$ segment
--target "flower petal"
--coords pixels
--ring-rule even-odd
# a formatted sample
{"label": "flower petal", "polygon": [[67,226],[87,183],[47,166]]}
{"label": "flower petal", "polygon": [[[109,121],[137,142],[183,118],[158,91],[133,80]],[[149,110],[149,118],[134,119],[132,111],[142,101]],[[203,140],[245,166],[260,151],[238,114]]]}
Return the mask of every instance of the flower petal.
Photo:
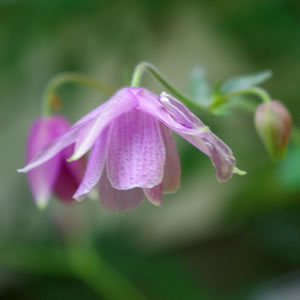
{"label": "flower petal", "polygon": [[61,150],[75,142],[78,131],[80,127],[76,128],[72,128],[67,132],[63,135],[57,138],[52,142],[46,146],[31,159],[27,165],[23,168],[18,170],[18,172],[20,172],[25,173],[42,164],[49,160],[60,152]]}
{"label": "flower petal", "polygon": [[163,191],[169,193],[175,193],[180,186],[181,169],[179,156],[173,139],[172,134],[169,128],[162,124],[160,124],[163,139],[166,150],[166,158],[164,170],[163,187]]}
{"label": "flower petal", "polygon": [[60,161],[58,157],[54,157],[48,162],[42,166],[37,167],[36,169],[30,171],[27,175],[30,187],[34,198],[38,206],[42,208],[46,206],[50,199],[57,176],[58,170],[60,165]]}
{"label": "flower petal", "polygon": [[54,186],[54,192],[58,199],[66,203],[71,203],[75,201],[72,197],[77,188],[79,183],[70,171],[66,164],[67,163],[63,163],[59,170],[57,179]]}
{"label": "flower petal", "polygon": [[226,181],[230,179],[234,170],[235,164],[235,159],[231,150],[226,144],[211,132],[210,131],[200,136],[194,136],[178,133],[189,142],[200,150],[204,153],[209,156],[216,170],[216,174],[218,181],[222,182]]}
{"label": "flower petal", "polygon": [[66,148],[62,150],[62,154],[63,164],[68,170],[72,176],[75,182],[76,181],[77,182],[77,186],[79,186],[79,185],[82,180],[85,170],[86,166],[86,162],[85,158],[82,158],[78,160],[71,162],[67,162],[67,159],[71,156],[74,151],[74,145],[71,145]]}
{"label": "flower petal", "polygon": [[136,207],[143,201],[144,197],[144,191],[140,188],[135,188],[127,190],[119,190],[112,187],[110,182],[107,177],[105,169],[104,171],[98,185],[99,189],[100,200],[104,207],[110,210],[117,211],[125,211]]}
{"label": "flower petal", "polygon": [[162,183],[165,159],[165,149],[158,122],[150,115],[135,109],[130,112],[125,114],[114,121],[111,136],[107,161],[107,169],[108,177],[113,187],[117,189],[131,189],[135,187],[150,188]]}
{"label": "flower petal", "polygon": [[73,152],[74,147],[75,146],[71,145],[61,151],[62,166],[61,166],[54,188],[55,193],[59,199],[65,202],[70,203],[74,202],[73,196],[80,184],[82,180],[84,173],[85,165],[85,159],[83,158],[73,162],[67,162],[66,160]]}
{"label": "flower petal", "polygon": [[84,138],[80,138],[77,143],[75,151],[73,155],[68,161],[76,160],[81,157],[92,147],[96,140],[99,135],[104,128],[116,118],[125,113],[131,110],[136,107],[137,103],[137,99],[131,92],[129,88],[123,88],[114,94],[105,104],[100,111],[97,117],[96,117],[90,122],[88,126],[88,130],[84,129],[85,133]]}
{"label": "flower petal", "polygon": [[162,201],[163,183],[160,184],[152,188],[146,189],[148,188],[145,188],[143,189],[146,196],[149,201],[153,204],[157,206],[160,206]]}
{"label": "flower petal", "polygon": [[167,126],[172,129],[187,134],[193,135],[201,133],[207,131],[208,127],[203,124],[189,109],[180,102],[169,95],[165,93],[159,96],[145,89],[137,88],[131,91],[136,94],[139,103],[137,109],[141,110],[151,115],[157,119],[162,122]]}
{"label": "flower petal", "polygon": [[105,163],[107,152],[108,147],[107,147],[109,139],[110,128],[106,128],[101,134],[96,141],[95,145],[92,149],[89,159],[86,171],[82,182],[74,195],[74,198],[79,201],[84,199],[93,187],[97,184],[100,179]]}
{"label": "flower petal", "polygon": [[191,112],[180,102],[175,99],[171,96],[163,92],[160,97],[144,89],[135,89],[135,93],[139,101],[138,109],[149,113],[179,134],[200,150],[210,157],[211,160],[216,169],[216,174],[219,181],[227,181],[232,175],[235,164],[235,159],[230,148],[215,135]]}
{"label": "flower petal", "polygon": [[[42,166],[40,166],[34,170],[31,170],[27,175],[30,187],[34,198],[38,206],[42,207],[46,206],[50,198],[59,170],[61,163],[61,159],[60,155],[57,155],[48,162]],[[55,133],[53,129],[55,119],[48,119],[41,118],[35,121],[30,131],[28,139],[27,153],[26,162],[30,161],[42,148],[55,138]]]}
{"label": "flower petal", "polygon": [[203,127],[204,125],[197,117],[197,116],[192,113],[185,105],[171,96],[164,92],[162,92],[159,97],[158,99],[170,116],[178,123],[187,128],[196,128]]}

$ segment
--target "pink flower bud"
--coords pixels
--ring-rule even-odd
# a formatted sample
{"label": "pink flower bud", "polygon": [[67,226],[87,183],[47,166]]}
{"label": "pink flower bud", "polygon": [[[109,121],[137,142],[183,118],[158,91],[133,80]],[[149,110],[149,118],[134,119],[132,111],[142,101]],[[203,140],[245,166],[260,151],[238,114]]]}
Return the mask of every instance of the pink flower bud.
{"label": "pink flower bud", "polygon": [[257,131],[265,146],[268,151],[271,155],[274,160],[284,157],[288,144],[290,136],[291,130],[291,126],[292,120],[289,112],[281,102],[277,101],[273,101],[269,103],[264,103],[258,106],[255,116],[255,123]]}
{"label": "pink flower bud", "polygon": [[[66,162],[67,158],[73,153],[73,147],[72,145],[60,151],[50,160],[27,173],[30,187],[35,200],[38,206],[42,208],[45,207],[50,199],[51,195],[55,194],[59,199],[65,202],[73,202],[72,196],[78,187],[82,179],[85,165],[84,158],[71,163]],[[71,126],[67,120],[61,116],[52,116],[48,117],[41,117],[34,122],[31,129],[28,137],[27,152],[27,156],[26,160],[29,161],[33,158],[39,155],[40,152],[47,149],[47,145],[55,140],[59,136],[67,132]]]}

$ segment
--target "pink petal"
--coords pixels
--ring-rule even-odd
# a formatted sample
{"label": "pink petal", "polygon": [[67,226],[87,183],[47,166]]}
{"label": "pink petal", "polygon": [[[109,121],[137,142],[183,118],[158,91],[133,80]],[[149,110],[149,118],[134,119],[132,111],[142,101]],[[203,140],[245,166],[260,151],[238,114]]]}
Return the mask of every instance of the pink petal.
{"label": "pink petal", "polygon": [[166,150],[166,158],[164,170],[163,187],[163,191],[169,193],[175,193],[180,186],[181,169],[179,156],[170,129],[165,126],[166,125],[161,124],[160,126],[164,143]]}
{"label": "pink petal", "polygon": [[150,188],[162,183],[165,159],[165,149],[158,122],[150,115],[135,109],[130,112],[123,115],[114,121],[111,136],[107,161],[107,169],[108,177],[113,187],[117,189],[131,189],[135,187]]}
{"label": "pink petal", "polygon": [[[59,170],[61,163],[61,159],[60,155],[56,155],[49,161],[42,166],[41,166],[27,173],[29,183],[33,196],[35,200],[39,206],[44,207],[48,202],[50,198]],[[55,138],[55,133],[53,129],[54,122],[54,118],[50,118],[46,119],[42,118],[35,121],[30,131],[28,139],[27,154],[26,161],[30,161],[42,148]]]}
{"label": "pink petal", "polygon": [[231,178],[235,164],[235,159],[231,150],[225,143],[210,131],[200,136],[194,136],[178,133],[185,139],[204,153],[210,157],[212,163],[216,169],[216,173],[217,179],[221,182],[227,181]]}
{"label": "pink petal", "polygon": [[75,142],[78,131],[81,128],[71,128],[70,130],[63,135],[57,138],[53,141],[47,145],[34,156],[24,168],[18,170],[18,172],[22,172],[24,173],[29,171],[46,162],[56,155],[63,149]]}
{"label": "pink petal", "polygon": [[151,92],[140,88],[138,88],[133,91],[139,99],[139,104],[138,109],[147,112],[162,122],[167,126],[183,137],[204,153],[209,156],[216,170],[216,174],[219,181],[227,181],[232,175],[235,164],[235,159],[230,148],[207,128],[188,108],[171,96],[163,92],[159,97]]}
{"label": "pink petal", "polygon": [[125,211],[136,207],[143,201],[144,197],[144,191],[140,188],[135,188],[127,190],[118,190],[112,187],[107,177],[105,169],[98,185],[99,189],[100,200],[104,207],[110,210],[117,211]]}
{"label": "pink petal", "polygon": [[[80,159],[76,161],[69,163],[65,161],[71,156],[74,151],[74,145],[70,145],[62,150],[61,152],[62,164],[62,168],[66,169],[65,170],[64,172],[66,172],[70,175],[68,176],[73,182],[72,186],[75,186],[75,191],[74,188],[70,189],[69,195],[71,194],[71,190],[73,191],[71,196],[69,196],[71,202],[72,196],[82,180],[84,174],[85,166],[85,159]],[[55,134],[56,136],[60,136],[70,129],[71,125],[67,120],[61,117],[60,116],[60,120],[57,116],[55,122],[59,121],[60,125],[55,127]],[[63,178],[62,174],[59,174],[60,179],[64,179]],[[81,132],[79,131],[76,139],[78,139],[78,134]],[[60,173],[62,172],[61,170]]]}
{"label": "pink petal", "polygon": [[36,202],[39,207],[45,207],[49,201],[53,190],[54,184],[57,178],[57,174],[59,166],[60,161],[58,157],[53,157],[50,161],[46,163],[42,166],[37,167],[36,169],[32,170],[27,174],[30,187],[34,198]]}
{"label": "pink petal", "polygon": [[110,128],[106,128],[97,139],[95,144],[91,152],[88,163],[84,178],[79,187],[74,195],[74,198],[79,201],[79,200],[83,200],[93,187],[97,184],[100,179],[104,167],[107,154],[108,144],[109,138]]}
{"label": "pink petal", "polygon": [[123,88],[114,94],[105,104],[100,112],[96,118],[92,119],[88,125],[88,130],[86,127],[84,130],[85,134],[81,136],[76,144],[76,149],[73,155],[69,160],[75,160],[81,157],[92,147],[102,130],[116,118],[129,111],[136,107],[137,103],[136,97],[131,93],[130,88]]}
{"label": "pink petal", "polygon": [[149,189],[145,188],[143,189],[146,196],[149,201],[153,204],[160,207],[162,200],[163,185],[162,183],[154,187]]}
{"label": "pink petal", "polygon": [[200,133],[208,128],[186,107],[180,102],[167,94],[163,93],[162,92],[163,96],[159,96],[145,89],[141,88],[136,88],[131,91],[136,95],[138,101],[138,105],[137,109],[141,110],[151,115],[160,121],[173,130],[192,135]]}

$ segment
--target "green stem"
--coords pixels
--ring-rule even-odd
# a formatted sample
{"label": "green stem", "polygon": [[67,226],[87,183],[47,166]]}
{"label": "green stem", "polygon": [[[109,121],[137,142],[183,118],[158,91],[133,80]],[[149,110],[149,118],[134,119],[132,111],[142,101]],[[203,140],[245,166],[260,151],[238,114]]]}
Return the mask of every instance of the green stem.
{"label": "green stem", "polygon": [[[214,100],[210,106],[209,109],[212,113],[213,112],[226,101],[231,98],[233,97],[247,95],[251,95],[255,96],[261,100],[265,103],[269,103],[271,102],[271,98],[269,94],[263,89],[258,87],[253,87],[244,90],[236,91],[223,95],[218,95],[220,94],[215,95]],[[242,107],[244,106],[240,106],[238,107]]]}
{"label": "green stem", "polygon": [[101,297],[111,300],[131,299],[144,300],[146,299],[129,281],[107,263],[104,260],[95,249],[91,246],[76,247],[71,245],[66,249],[58,247],[31,246],[14,242],[2,242],[0,249],[0,265],[12,269],[23,272],[27,272],[41,274],[46,274],[65,275],[70,276],[74,275],[85,283],[91,288]]}
{"label": "green stem", "polygon": [[[146,299],[134,285],[123,275],[103,258],[101,251],[95,248],[88,221],[81,214],[77,215],[70,214],[70,210],[65,210],[61,216],[62,220],[62,231],[65,243],[65,247],[67,254],[70,267],[74,274],[96,292],[99,296],[109,300],[116,300],[131,299],[144,300]],[[70,230],[70,228],[65,226],[65,221],[71,216],[76,222],[78,226],[75,230]]]}
{"label": "green stem", "polygon": [[123,276],[105,261],[93,247],[90,247],[83,249],[78,248],[74,247],[69,247],[69,256],[71,265],[76,275],[98,294],[100,296],[106,299],[111,300],[136,299],[145,300],[146,298]]}
{"label": "green stem", "polygon": [[99,82],[86,76],[79,73],[67,73],[61,73],[56,76],[51,80],[46,88],[42,101],[42,109],[43,115],[47,116],[51,114],[51,106],[52,98],[58,88],[62,85],[68,83],[78,83],[97,90],[102,93],[110,95],[116,90]]}
{"label": "green stem", "polygon": [[225,101],[230,98],[236,96],[248,95],[252,95],[256,96],[261,99],[264,103],[267,103],[271,102],[271,98],[269,94],[263,89],[258,87],[253,87],[245,90],[229,93],[223,96],[222,99]]}
{"label": "green stem", "polygon": [[176,89],[174,87],[166,78],[155,66],[148,62],[142,62],[138,64],[134,70],[132,79],[131,84],[132,87],[136,87],[140,86],[140,83],[142,79],[144,73],[147,71],[152,75],[165,87],[176,97],[189,107],[207,112],[207,108],[193,101],[184,95]]}

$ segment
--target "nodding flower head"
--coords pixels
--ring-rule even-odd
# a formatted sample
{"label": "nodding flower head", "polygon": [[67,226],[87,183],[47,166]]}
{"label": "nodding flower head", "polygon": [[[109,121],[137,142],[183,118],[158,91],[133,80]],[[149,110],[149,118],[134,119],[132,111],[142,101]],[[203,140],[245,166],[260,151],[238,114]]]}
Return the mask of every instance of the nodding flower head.
{"label": "nodding flower head", "polygon": [[281,102],[277,101],[273,101],[269,103],[264,103],[258,106],[255,116],[255,123],[258,133],[266,148],[271,155],[274,160],[281,158],[285,155],[289,140],[291,131],[291,126],[292,120],[289,112],[286,108]]}
{"label": "nodding flower head", "polygon": [[[31,170],[27,173],[29,184],[34,198],[38,206],[42,208],[46,206],[52,194],[54,194],[61,200],[65,202],[71,202],[74,193],[78,187],[83,177],[84,164],[82,159],[72,163],[67,163],[66,160],[70,155],[72,153],[73,147],[69,146],[53,155],[53,157],[43,164]],[[29,162],[46,146],[57,138],[65,133],[69,130],[70,126],[69,122],[61,116],[52,116],[37,119],[33,124],[28,137],[26,162]]]}
{"label": "nodding flower head", "polygon": [[163,192],[173,192],[177,190],[180,184],[180,162],[171,131],[177,133],[209,157],[216,170],[216,174],[219,181],[227,181],[235,170],[235,160],[230,148],[215,135],[185,106],[170,95],[164,93],[157,95],[143,88],[127,87],[119,90],[106,102],[90,112],[54,141],[49,144],[28,163],[20,172],[30,172],[35,169],[42,167],[65,148],[72,146],[74,151],[69,161],[78,160],[91,149],[87,166],[83,180],[74,194],[74,198],[78,200],[84,199],[91,189],[97,186],[101,201],[106,208],[113,210],[126,210],[137,206],[145,197],[155,205],[160,205]]}

